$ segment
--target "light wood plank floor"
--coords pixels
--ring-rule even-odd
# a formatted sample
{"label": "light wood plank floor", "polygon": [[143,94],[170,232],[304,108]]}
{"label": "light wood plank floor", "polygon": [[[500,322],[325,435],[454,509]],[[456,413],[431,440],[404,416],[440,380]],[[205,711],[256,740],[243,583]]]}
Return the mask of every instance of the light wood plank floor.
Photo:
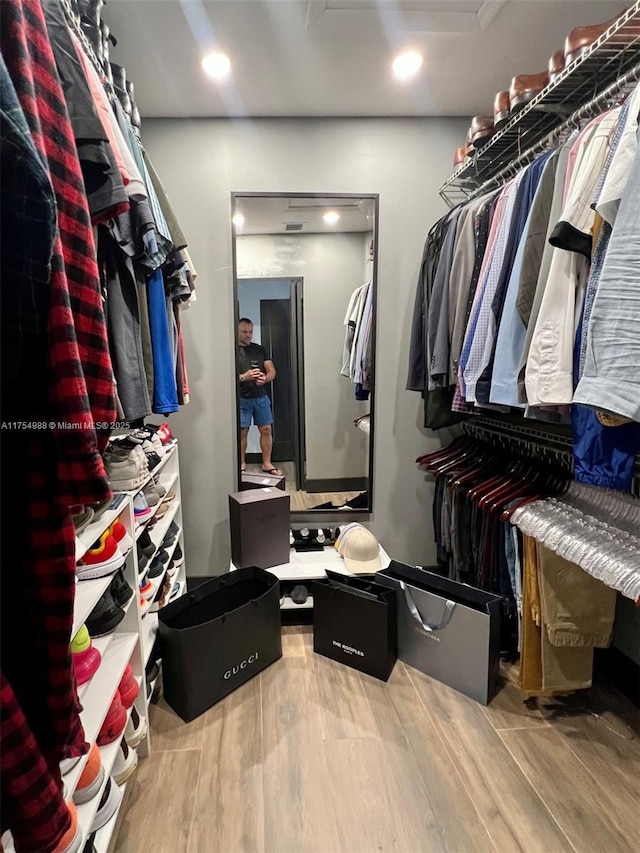
{"label": "light wood plank floor", "polygon": [[[320,504],[330,502],[337,506],[341,506],[348,500],[357,496],[360,492],[356,491],[324,493],[310,493],[296,488],[295,467],[295,462],[281,462],[276,465],[286,477],[285,487],[290,496],[290,507],[292,511],[300,511],[312,508]],[[261,465],[248,464],[247,471],[257,473],[261,471]]]}
{"label": "light wood plank floor", "polygon": [[115,848],[120,853],[377,853],[473,853],[487,851],[534,853],[630,853],[640,846],[640,712],[617,693],[595,688],[565,702],[570,713],[553,720],[550,709],[524,705],[510,670],[500,694],[485,708],[399,662],[386,684],[314,654],[310,627],[283,628],[283,658],[190,724],[184,725],[160,698],[151,713],[152,752],[128,784],[122,822]]}

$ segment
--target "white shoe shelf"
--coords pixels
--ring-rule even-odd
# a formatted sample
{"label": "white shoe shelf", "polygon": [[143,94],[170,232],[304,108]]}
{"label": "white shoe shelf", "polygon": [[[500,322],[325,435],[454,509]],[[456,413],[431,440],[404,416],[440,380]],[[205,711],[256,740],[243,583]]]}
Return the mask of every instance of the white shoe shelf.
{"label": "white shoe shelf", "polygon": [[[93,677],[77,689],[82,708],[81,717],[87,742],[91,744],[95,742],[125,670],[129,662],[140,688],[134,706],[142,719],[147,720],[150,696],[147,696],[145,669],[150,658],[158,622],[158,612],[149,612],[153,599],[142,601],[139,591],[141,576],[138,567],[137,542],[145,528],[149,531],[157,553],[172,522],[176,522],[180,530],[174,541],[167,549],[170,559],[179,543],[183,556],[182,562],[173,576],[172,583],[180,583],[179,596],[186,590],[186,568],[181,499],[178,445],[175,440],[166,446],[163,459],[136,490],[115,493],[110,506],[99,518],[91,522],[76,538],[76,561],[80,559],[113,523],[118,517],[134,544],[127,554],[122,571],[134,594],[124,607],[125,617],[111,634],[92,639],[92,645],[100,651],[101,663]],[[88,838],[103,793],[117,757],[121,737],[100,749],[105,775],[100,790],[90,801],[77,807],[78,821],[82,831],[82,850]],[[103,578],[77,581],[74,609],[73,636],[82,625],[115,576],[111,574]],[[176,493],[162,517],[157,518],[164,496],[144,522],[136,524],[133,503],[135,497],[152,479],[160,483],[166,491]],[[108,823],[96,833],[94,844],[99,853],[106,853],[113,841],[123,801]],[[85,755],[64,777],[67,800],[71,799],[87,760]],[[148,756],[151,749],[150,728],[147,721],[146,734],[136,749],[140,758]],[[155,595],[166,573],[166,569],[159,577],[152,580]],[[150,566],[155,554],[149,558],[146,567]]]}

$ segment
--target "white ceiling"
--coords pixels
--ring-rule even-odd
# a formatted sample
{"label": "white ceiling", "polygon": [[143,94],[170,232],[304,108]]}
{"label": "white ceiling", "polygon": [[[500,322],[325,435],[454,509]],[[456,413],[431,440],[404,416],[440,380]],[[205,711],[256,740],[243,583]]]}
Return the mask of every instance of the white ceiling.
{"label": "white ceiling", "polygon": [[[572,27],[606,21],[631,4],[629,0],[374,0],[108,0],[101,14],[119,42],[111,51],[111,60],[125,67],[135,86],[136,101],[143,116],[253,116],[402,116],[491,114],[495,92],[508,88],[512,75],[544,71],[551,53],[563,47],[564,38]],[[417,78],[399,84],[390,74],[390,61],[397,51],[410,47],[420,50],[426,58]],[[225,51],[232,60],[232,77],[222,85],[209,80],[199,66],[202,54],[214,49]]]}
{"label": "white ceiling", "polygon": [[[373,230],[375,208],[373,199],[348,197],[297,197],[281,196],[275,197],[236,197],[234,213],[242,213],[245,219],[241,226],[236,226],[236,231],[239,236],[288,233],[292,234],[365,232]],[[326,224],[322,216],[329,211],[333,211],[339,214],[339,220],[333,225]],[[285,226],[292,225],[303,226],[292,231]]]}

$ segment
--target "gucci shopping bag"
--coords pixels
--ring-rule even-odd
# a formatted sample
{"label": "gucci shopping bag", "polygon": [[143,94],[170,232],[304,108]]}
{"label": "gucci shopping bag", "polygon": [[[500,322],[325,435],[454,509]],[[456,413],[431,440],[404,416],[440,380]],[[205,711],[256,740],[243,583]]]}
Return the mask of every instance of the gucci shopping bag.
{"label": "gucci shopping bag", "polygon": [[204,583],[159,611],[159,633],[162,657],[163,689],[165,700],[185,722],[190,721],[282,656],[279,581],[275,575],[258,568],[244,568],[221,576]]}
{"label": "gucci shopping bag", "polygon": [[398,591],[398,657],[406,663],[483,704],[488,704],[497,690],[499,676],[500,628],[502,601],[501,597],[449,579],[420,568],[391,561],[389,567],[377,573],[375,581]]}
{"label": "gucci shopping bag", "polygon": [[388,680],[397,659],[397,613],[395,592],[361,576],[355,577],[327,571],[327,578],[313,583],[314,606],[313,611],[314,651],[320,654],[384,681]]}

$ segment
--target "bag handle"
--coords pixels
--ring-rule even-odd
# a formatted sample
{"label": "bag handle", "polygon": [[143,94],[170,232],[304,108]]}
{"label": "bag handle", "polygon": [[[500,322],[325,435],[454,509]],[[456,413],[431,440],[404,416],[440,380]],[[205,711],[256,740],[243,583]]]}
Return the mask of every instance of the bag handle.
{"label": "bag handle", "polygon": [[445,600],[442,617],[438,623],[428,623],[422,617],[413,599],[411,592],[404,581],[399,581],[401,588],[404,592],[407,605],[410,612],[413,617],[420,625],[425,632],[431,633],[439,631],[445,628],[449,623],[456,605],[455,601],[449,600]]}

